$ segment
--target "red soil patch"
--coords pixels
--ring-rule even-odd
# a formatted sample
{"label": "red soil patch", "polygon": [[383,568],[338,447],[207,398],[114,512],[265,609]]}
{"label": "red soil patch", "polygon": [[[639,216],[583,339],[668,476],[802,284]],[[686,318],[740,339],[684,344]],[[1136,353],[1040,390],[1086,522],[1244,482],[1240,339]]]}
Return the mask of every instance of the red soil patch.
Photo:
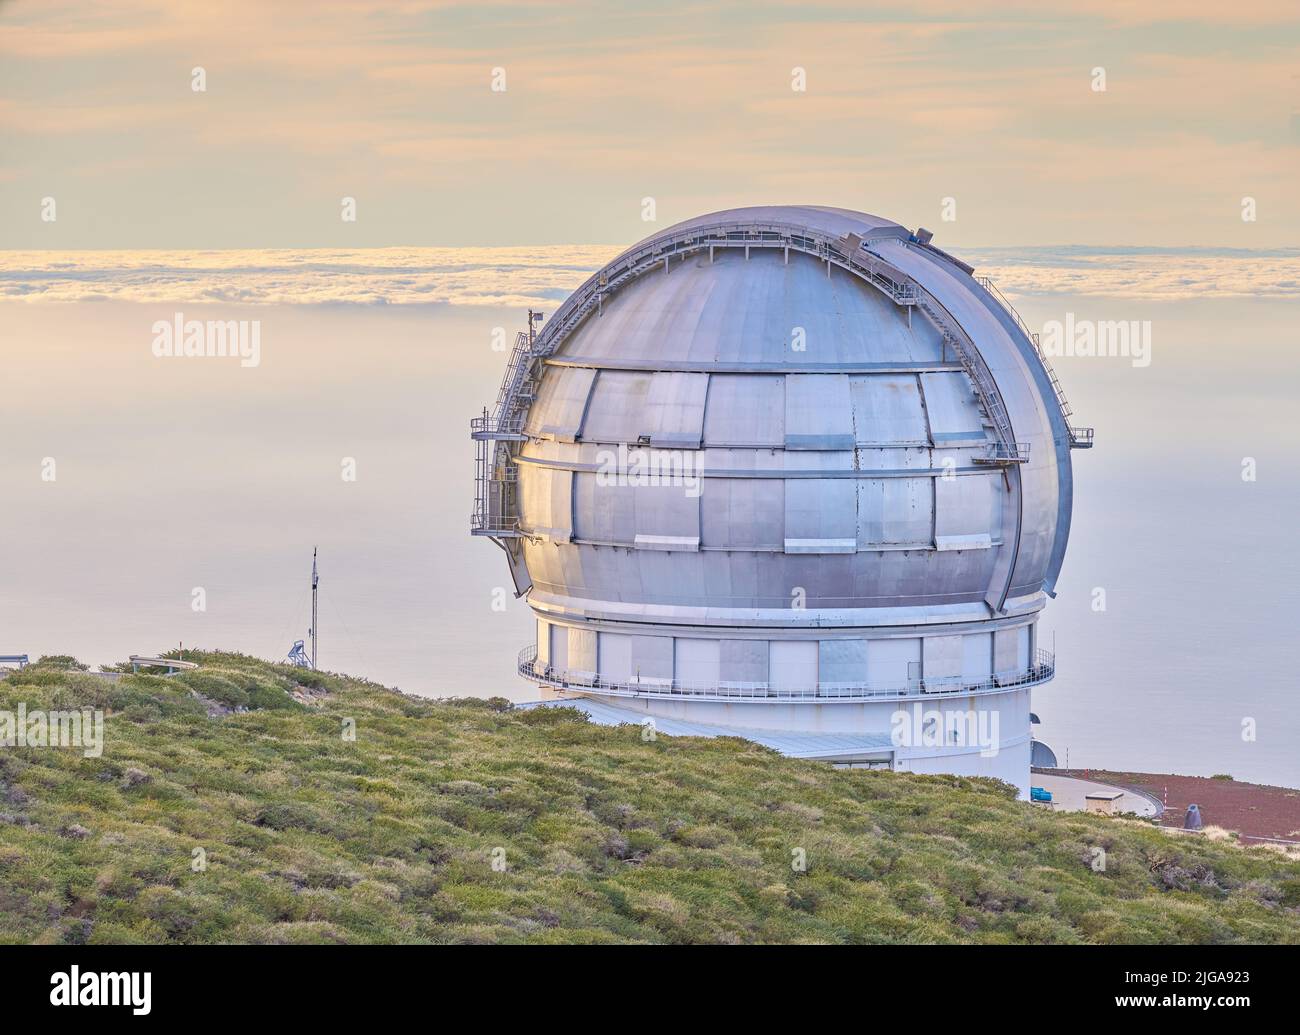
{"label": "red soil patch", "polygon": [[1094,770],[1070,770],[1057,769],[1042,771],[1091,780],[1146,792],[1167,806],[1160,824],[1182,828],[1188,804],[1199,805],[1204,824],[1238,832],[1244,837],[1269,838],[1300,842],[1300,790],[1201,777]]}

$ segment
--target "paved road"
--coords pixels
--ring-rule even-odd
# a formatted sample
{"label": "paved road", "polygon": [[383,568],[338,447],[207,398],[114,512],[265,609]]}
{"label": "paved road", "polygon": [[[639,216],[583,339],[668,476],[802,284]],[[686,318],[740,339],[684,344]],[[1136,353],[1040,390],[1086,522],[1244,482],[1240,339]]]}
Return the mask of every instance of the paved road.
{"label": "paved road", "polygon": [[1115,803],[1114,812],[1119,813],[1134,813],[1143,817],[1154,817],[1157,813],[1157,807],[1150,799],[1119,787],[1068,777],[1035,772],[1031,776],[1031,785],[1042,787],[1053,794],[1053,808],[1058,811],[1085,811],[1085,797],[1088,793],[1124,791],[1124,795]]}

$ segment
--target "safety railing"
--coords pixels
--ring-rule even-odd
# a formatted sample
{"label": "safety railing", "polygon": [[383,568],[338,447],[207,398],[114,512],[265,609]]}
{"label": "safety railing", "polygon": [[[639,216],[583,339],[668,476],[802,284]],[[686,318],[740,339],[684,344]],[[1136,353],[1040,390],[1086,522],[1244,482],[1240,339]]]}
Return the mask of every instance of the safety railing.
{"label": "safety railing", "polygon": [[955,696],[998,692],[1045,683],[1053,678],[1055,671],[1054,657],[1049,651],[1035,650],[1028,669],[993,674],[985,679],[971,681],[958,676],[915,678],[903,686],[883,687],[857,683],[822,683],[806,687],[778,686],[768,682],[719,682],[715,684],[692,684],[670,679],[626,681],[605,680],[594,674],[560,671],[547,664],[539,664],[536,644],[524,648],[518,656],[518,671],[523,677],[553,688],[611,696],[707,700],[798,701],[841,701],[893,699],[942,695]]}
{"label": "safety railing", "polygon": [[520,535],[517,516],[493,514],[476,509],[472,512],[470,524],[472,533],[481,535],[512,536]]}
{"label": "safety railing", "polygon": [[973,463],[984,465],[1001,465],[1015,463],[1027,463],[1030,453],[1030,442],[992,442],[987,444],[983,451],[973,454],[971,458]]}
{"label": "safety railing", "polygon": [[532,398],[532,341],[527,333],[519,332],[516,337],[510,360],[500,386],[494,409],[471,420],[471,437],[476,443],[475,470],[475,501],[470,523],[472,534],[507,538],[519,535],[516,494],[517,472],[509,443],[526,441],[524,430],[528,405]]}
{"label": "safety railing", "polygon": [[1011,302],[988,276],[979,276],[975,278],[978,284],[991,294],[994,298],[1006,311],[1010,315],[1026,337],[1037,343],[1037,335],[1031,331]]}
{"label": "safety railing", "polygon": [[624,283],[682,254],[714,247],[789,248],[852,269],[886,292],[899,304],[910,305],[916,300],[915,287],[905,275],[897,274],[885,263],[859,248],[846,250],[843,238],[817,232],[799,224],[776,222],[756,222],[744,224],[724,223],[696,226],[652,239],[639,248],[620,257],[616,268],[603,270],[586,281],[558,310],[533,344],[533,355],[550,355],[593,308],[599,307],[604,296],[615,291]]}
{"label": "safety railing", "polygon": [[524,394],[530,374],[531,361],[533,357],[532,344],[527,333],[518,331],[512,351],[511,357],[499,388],[498,395],[494,408],[494,416],[501,418],[512,416],[517,407],[520,395]]}
{"label": "safety railing", "polygon": [[490,415],[485,411],[482,416],[471,419],[471,437],[476,440],[491,439],[526,439],[524,432],[526,418],[522,416],[501,417]]}
{"label": "safety railing", "polygon": [[1042,347],[1039,334],[1031,331],[1016,309],[989,277],[981,276],[975,279],[1013,319],[1019,328],[1031,342],[1053,388],[1058,407],[1067,426],[1071,448],[1091,448],[1093,441],[1093,429],[1070,426],[1069,419],[1073,414],[1072,408],[1066,396],[1062,382]]}
{"label": "safety railing", "polygon": [[519,537],[517,497],[518,470],[510,448],[510,442],[523,440],[523,418],[489,415],[485,409],[483,416],[471,420],[471,436],[475,441],[475,499],[470,521],[471,534],[505,538]]}
{"label": "safety railing", "polygon": [[946,348],[952,348],[971,380],[983,411],[992,422],[999,444],[1008,445],[1013,441],[1013,429],[996,383],[978,351],[962,327],[935,298],[930,297],[919,302],[920,307],[940,331]]}

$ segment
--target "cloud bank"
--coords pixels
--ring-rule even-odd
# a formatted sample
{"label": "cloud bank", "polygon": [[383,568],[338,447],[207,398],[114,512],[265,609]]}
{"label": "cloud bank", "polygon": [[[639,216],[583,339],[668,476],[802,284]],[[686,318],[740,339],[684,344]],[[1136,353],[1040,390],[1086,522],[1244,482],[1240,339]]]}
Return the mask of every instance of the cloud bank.
{"label": "cloud bank", "polygon": [[[0,298],[36,303],[63,303],[105,300],[173,304],[328,305],[383,305],[554,306],[621,249],[607,246],[544,246],[524,248],[393,248],[358,250],[304,249],[299,250],[0,252]],[[1300,298],[1300,248],[1264,251],[1053,248],[966,249],[960,255],[1012,296],[1067,294],[1074,296],[1159,300],[1203,298]]]}

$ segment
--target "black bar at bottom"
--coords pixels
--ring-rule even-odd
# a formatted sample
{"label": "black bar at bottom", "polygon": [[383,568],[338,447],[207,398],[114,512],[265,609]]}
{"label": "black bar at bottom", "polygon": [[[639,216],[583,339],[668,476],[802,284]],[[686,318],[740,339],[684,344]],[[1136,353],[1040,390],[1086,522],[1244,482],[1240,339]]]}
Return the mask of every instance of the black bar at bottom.
{"label": "black bar at bottom", "polygon": [[797,1012],[850,1007],[856,1011],[922,1011],[922,1016],[1000,1017],[1012,1009],[1022,1020],[1061,1018],[1076,1020],[1119,1013],[1226,1014],[1263,1008],[1276,1017],[1292,1010],[1299,949],[1250,946],[1147,946],[1111,947],[598,947],[553,946],[509,949],[471,946],[281,947],[12,947],[0,949],[6,1021],[109,1018],[130,1024],[239,1020],[260,1016],[337,1024],[399,1013],[450,1020],[449,1010],[466,1023],[510,1016],[580,1016],[596,1007],[618,1011],[664,1010],[725,1016],[732,1026],[749,1013],[770,1021],[773,994]]}

